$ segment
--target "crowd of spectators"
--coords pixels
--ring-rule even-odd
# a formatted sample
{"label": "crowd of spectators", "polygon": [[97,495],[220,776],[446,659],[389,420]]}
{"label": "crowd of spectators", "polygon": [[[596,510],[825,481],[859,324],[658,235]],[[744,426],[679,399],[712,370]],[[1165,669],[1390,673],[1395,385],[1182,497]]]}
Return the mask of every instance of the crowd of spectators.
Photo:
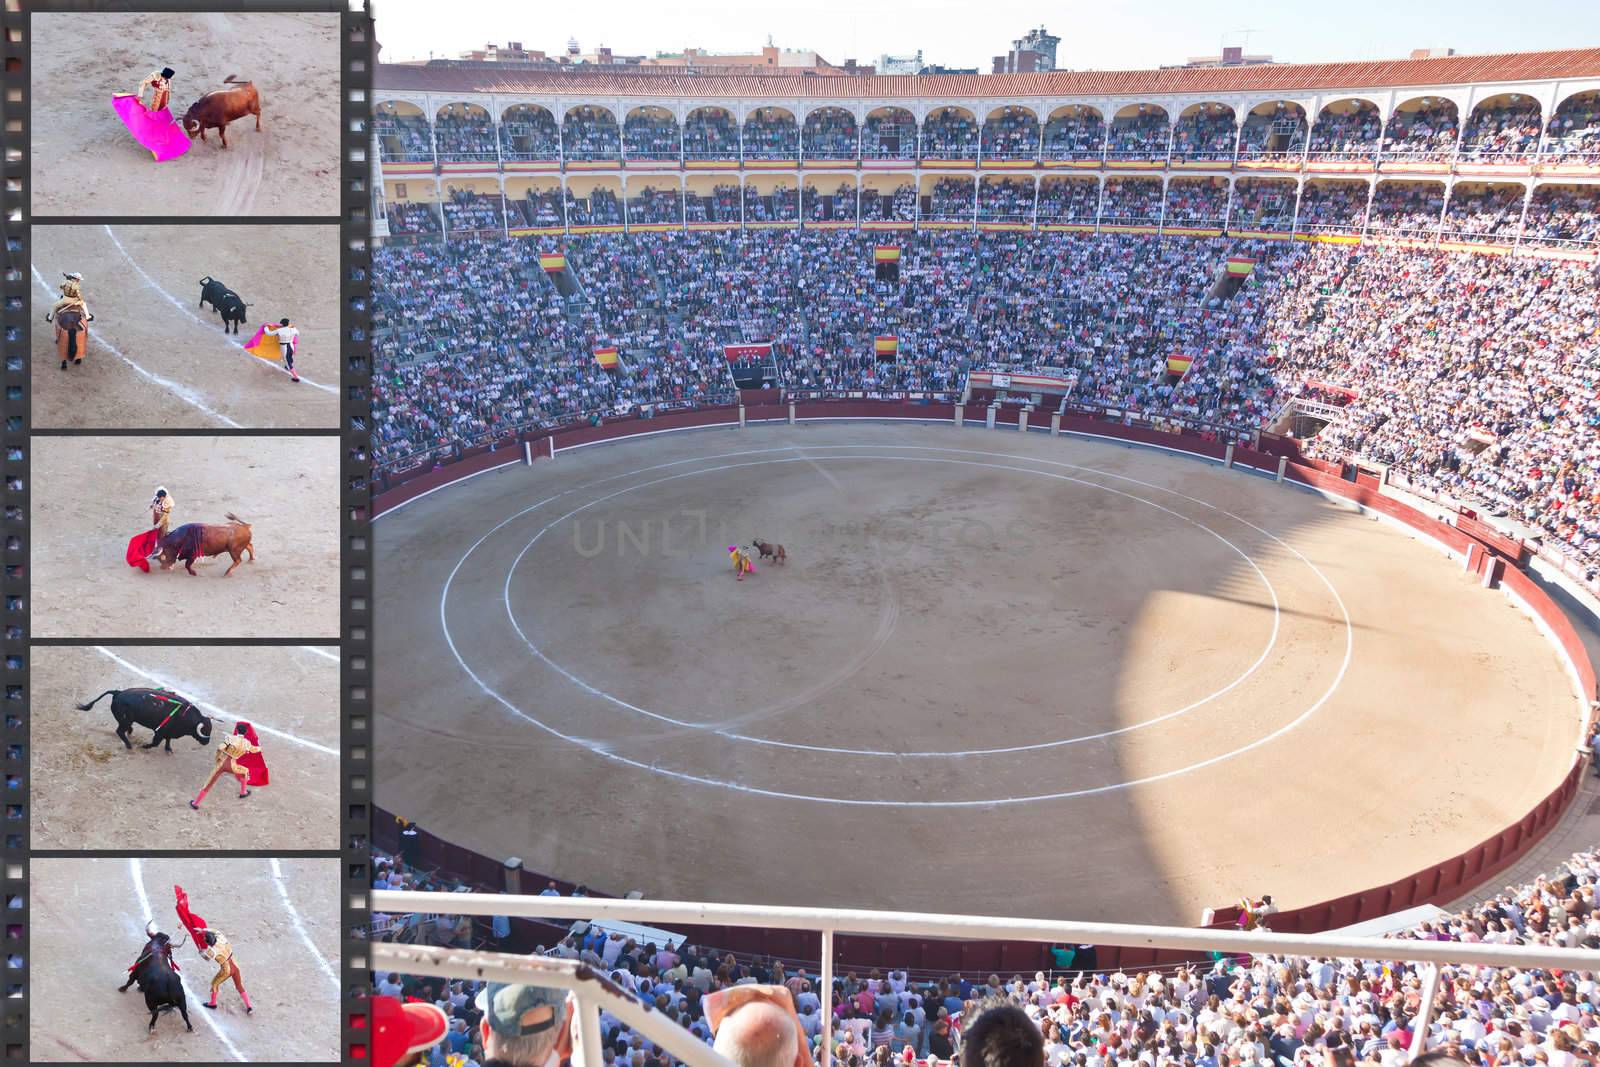
{"label": "crowd of spectators", "polygon": [[717,107],[703,107],[693,111],[688,115],[684,128],[684,160],[738,160],[740,156],[740,139],[738,127],[729,111]]}
{"label": "crowd of spectators", "polygon": [[1574,158],[1592,160],[1600,157],[1600,92],[1589,92],[1576,95],[1560,104],[1546,131],[1544,153],[1558,161]]}
{"label": "crowd of spectators", "polygon": [[1115,224],[1156,225],[1161,218],[1163,198],[1163,181],[1158,178],[1113,178],[1106,179],[1101,208],[1101,217],[1104,222]]}
{"label": "crowd of spectators", "polygon": [[1478,187],[1458,184],[1451,189],[1442,230],[1451,240],[1493,241],[1497,243],[1509,243],[1515,239],[1520,227],[1526,195],[1522,185],[1486,185]]}
{"label": "crowd of spectators", "polygon": [[1524,224],[1523,241],[1542,245],[1560,245],[1569,242],[1600,242],[1600,186],[1557,186],[1543,185],[1535,189]]}
{"label": "crowd of spectators", "polygon": [[691,190],[686,190],[684,196],[685,221],[689,223],[738,223],[741,218],[741,191],[738,185],[721,184],[714,186],[709,196],[703,196]]}
{"label": "crowd of spectators", "polygon": [[853,160],[857,158],[858,144],[856,124],[850,112],[837,108],[820,108],[807,115],[803,131],[804,156],[808,159],[835,160],[844,159]]}
{"label": "crowd of spectators", "polygon": [[443,162],[490,162],[498,159],[497,135],[493,119],[480,109],[461,107],[442,113],[433,126],[438,161]]}
{"label": "crowd of spectators", "polygon": [[530,187],[521,199],[507,199],[508,209],[514,209],[521,219],[520,223],[514,218],[508,220],[512,226],[523,225],[533,227],[559,227],[564,225],[561,190],[554,187],[543,191]]}
{"label": "crowd of spectators", "polygon": [[861,159],[889,160],[917,160],[918,133],[916,122],[909,112],[898,108],[890,108],[869,114],[862,126],[861,145]]}
{"label": "crowd of spectators", "polygon": [[636,190],[631,190],[626,203],[629,225],[682,224],[682,202],[679,188],[659,189],[646,185]]}
{"label": "crowd of spectators", "polygon": [[843,182],[832,192],[827,194],[808,182],[802,190],[802,211],[807,222],[835,222],[842,221],[855,222],[857,210],[857,190],[853,183]]}
{"label": "crowd of spectators", "polygon": [[1040,128],[1037,118],[1031,110],[1018,107],[1006,107],[989,116],[982,128],[982,157],[986,159],[1007,160],[1034,160],[1039,158],[1040,140]]}
{"label": "crowd of spectators", "polygon": [[887,194],[868,188],[862,188],[860,195],[860,218],[862,222],[873,221],[889,221],[912,222],[916,219],[917,201],[915,186],[905,182]]}
{"label": "crowd of spectators", "polygon": [[1445,190],[1443,183],[1431,181],[1383,181],[1378,184],[1373,194],[1368,217],[1368,232],[1412,236],[1430,236],[1438,231],[1444,206]]}
{"label": "crowd of spectators", "polygon": [[378,139],[380,160],[384,162],[434,162],[434,155],[431,125],[422,115],[406,116],[380,110],[373,118],[373,130]]}
{"label": "crowd of spectators", "polygon": [[442,220],[435,204],[397,201],[387,203],[386,216],[391,234],[401,235],[425,235],[441,233],[443,228]]}
{"label": "crowd of spectators", "polygon": [[567,112],[562,129],[564,159],[571,161],[619,161],[621,154],[620,132],[614,115],[607,109],[581,105]]}
{"label": "crowd of spectators", "polygon": [[1214,161],[1230,161],[1234,158],[1238,129],[1232,109],[1225,106],[1209,107],[1203,104],[1180,116],[1174,125],[1172,139],[1172,158],[1179,159]]}
{"label": "crowd of spectators", "polygon": [[743,130],[743,151],[745,159],[764,160],[797,160],[799,156],[799,129],[792,114],[780,108],[764,107],[756,110],[747,117]]}
{"label": "crowd of spectators", "polygon": [[921,158],[940,160],[968,160],[978,158],[979,129],[969,112],[955,107],[945,107],[930,113],[922,124],[921,145]]}
{"label": "crowd of spectators", "polygon": [[1106,129],[1102,115],[1096,109],[1080,106],[1063,108],[1046,123],[1043,135],[1043,159],[1055,161],[1100,160],[1105,148]]}
{"label": "crowd of spectators", "polygon": [[1296,185],[1291,181],[1243,178],[1235,181],[1229,226],[1236,229],[1286,232],[1291,229],[1295,219],[1296,199]]}
{"label": "crowd of spectators", "polygon": [[1046,178],[1041,179],[1039,190],[1038,216],[1042,224],[1049,221],[1092,224],[1097,220],[1100,204],[1099,182],[1093,179]]}
{"label": "crowd of spectators", "polygon": [[1471,116],[1463,135],[1460,151],[1461,159],[1513,162],[1529,159],[1537,152],[1541,129],[1541,114],[1538,102],[1529,97],[1516,101],[1492,106],[1480,105]]}
{"label": "crowd of spectators", "polygon": [[1163,161],[1167,160],[1171,129],[1167,114],[1162,108],[1152,106],[1147,108],[1142,106],[1135,113],[1115,118],[1110,127],[1106,156],[1111,160],[1146,161]]}
{"label": "crowd of spectators", "polygon": [[975,189],[973,178],[952,176],[938,179],[933,186],[922,217],[929,220],[970,222],[974,219],[975,201]]}
{"label": "crowd of spectators", "polygon": [[753,184],[746,184],[744,196],[746,222],[793,222],[799,219],[799,191],[795,186],[779,181],[770,193],[763,193]]}
{"label": "crowd of spectators", "polygon": [[498,194],[490,195],[478,193],[468,189],[447,188],[446,198],[442,203],[446,231],[451,233],[485,231],[503,233],[506,227],[504,198]]}
{"label": "crowd of spectators", "polygon": [[1459,130],[1457,107],[1447,99],[1420,106],[1414,111],[1395,111],[1386,126],[1383,153],[1385,158],[1444,161],[1450,159],[1454,152]]}
{"label": "crowd of spectators", "polygon": [[[1430,488],[1511,516],[1600,565],[1600,366],[1596,346],[1600,283],[1591,264],[1398,248],[1219,238],[1158,240],[1135,236],[928,231],[895,236],[903,249],[898,283],[875,277],[871,235],[847,231],[765,231],[576,236],[563,241],[582,299],[563,300],[535,262],[537,242],[504,239],[379,249],[375,267],[381,421],[379,460],[577,413],[716,395],[726,386],[720,344],[771,341],[784,383],[797,388],[945,388],[960,382],[973,359],[1067,367],[1079,378],[1074,400],[1158,412],[1250,430],[1262,426],[1306,380],[1328,383],[1352,396],[1343,416],[1306,444],[1317,455],[1357,453],[1400,466]],[[1374,211],[1379,228],[1435,227],[1443,192],[1426,183],[1393,183],[1408,199],[1384,198]],[[1516,215],[1500,189],[1461,194],[1452,219],[1467,231],[1503,240]],[[1159,180],[1134,178],[1107,182],[1108,217],[1154,218],[1161,206]],[[934,187],[928,212],[941,217],[972,217],[972,180],[948,176]],[[1056,180],[1045,184],[1044,201],[1070,217],[1094,196],[1094,183]],[[986,184],[985,212],[1002,215],[1027,202],[1025,180]],[[1236,253],[1256,259],[1255,270],[1235,295],[1217,288],[1220,262]],[[606,375],[589,358],[601,343],[622,349],[626,372]],[[899,358],[876,360],[872,337],[898,336]],[[1194,359],[1180,380],[1165,372],[1174,350]],[[771,213],[774,197],[758,197],[745,214]],[[736,192],[730,184],[716,194],[726,212]],[[798,211],[796,191],[787,187],[786,211]],[[886,198],[870,196],[867,213],[881,211]],[[1308,199],[1341,183],[1308,186]],[[1532,228],[1555,224],[1536,212]]]}
{"label": "crowd of spectators", "polygon": [[1365,225],[1370,191],[1366,182],[1350,181],[1310,181],[1304,185],[1299,202],[1297,227],[1302,231],[1314,233],[1321,232],[1360,233]]}
{"label": "crowd of spectators", "polygon": [[501,158],[508,162],[549,161],[560,159],[561,135],[552,114],[544,108],[520,105],[509,110],[499,128]]}
{"label": "crowd of spectators", "polygon": [[587,196],[582,198],[575,195],[569,186],[567,192],[567,214],[569,227],[612,225],[622,225],[624,220],[622,202],[616,190],[598,186],[590,190]]}
{"label": "crowd of spectators", "polygon": [[1228,212],[1229,188],[1227,180],[1222,178],[1174,178],[1168,182],[1165,210],[1165,225],[1196,226],[1222,228],[1225,224]]}
{"label": "crowd of spectators", "polygon": [[1283,156],[1298,157],[1306,147],[1307,125],[1304,113],[1298,106],[1279,102],[1271,113],[1253,112],[1246,116],[1240,134],[1238,159],[1259,159]]}
{"label": "crowd of spectators", "polygon": [[1324,108],[1311,128],[1308,152],[1313,156],[1327,159],[1350,160],[1371,160],[1375,158],[1383,130],[1382,119],[1375,105],[1362,99],[1343,112],[1337,112]]}
{"label": "crowd of spectators", "polygon": [[[1298,1067],[1343,1062],[1362,1067],[1399,1067],[1426,1050],[1466,1067],[1579,1067],[1600,1058],[1600,985],[1584,970],[1442,965],[1425,1030],[1421,1021],[1425,966],[1400,961],[1272,954],[1212,954],[1184,964],[1125,970],[1101,967],[1091,946],[1052,946],[1052,968],[1027,974],[915,974],[902,970],[841,967],[825,1007],[815,964],[734,954],[665,937],[655,942],[581,921],[549,924],[535,954],[585,963],[632,997],[709,1045],[714,1037],[706,998],[742,986],[766,987],[795,1008],[772,1013],[773,1025],[790,1028],[781,1056],[747,1058],[718,1030],[715,1047],[738,1062],[783,1064],[820,1059],[824,1012],[831,1008],[829,1053],[841,1067],[1004,1064],[1008,1067]],[[1600,849],[1577,853],[1549,874],[1389,935],[1400,955],[1407,941],[1521,945],[1567,949],[1600,947]],[[487,1061],[480,1031],[482,982],[377,973],[372,977],[376,994],[435,1003],[449,1019],[444,1042],[427,1053],[427,1067],[478,1067]],[[479,941],[492,948],[510,939],[510,922],[498,917],[477,926],[460,916],[400,917],[374,915],[372,937],[465,947]],[[608,1011],[601,1011],[602,1059],[612,1067],[676,1067],[669,1055]],[[467,891],[470,887],[417,872],[400,860],[375,851],[373,888]],[[541,895],[562,895],[554,882]],[[541,1059],[514,1067],[548,1067]]]}
{"label": "crowd of spectators", "polygon": [[1035,193],[1033,180],[1029,178],[986,179],[978,185],[978,220],[997,222],[1031,222],[1033,218]]}
{"label": "crowd of spectators", "polygon": [[624,142],[626,157],[631,160],[650,161],[679,161],[682,146],[678,126],[672,115],[662,109],[650,108],[638,108],[627,115],[624,125]]}

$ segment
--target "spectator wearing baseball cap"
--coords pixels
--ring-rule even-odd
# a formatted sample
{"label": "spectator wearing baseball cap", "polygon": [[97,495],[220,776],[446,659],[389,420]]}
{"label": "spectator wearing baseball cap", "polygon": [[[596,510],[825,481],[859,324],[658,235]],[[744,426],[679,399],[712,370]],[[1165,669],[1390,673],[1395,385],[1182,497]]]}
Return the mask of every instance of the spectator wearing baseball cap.
{"label": "spectator wearing baseball cap", "polygon": [[553,1059],[562,1058],[570,1051],[568,1039],[571,1011],[566,991],[529,985],[495,983],[491,982],[477,998],[476,1005],[484,1014],[480,1026],[487,1067],[543,1067]]}
{"label": "spectator wearing baseball cap", "polygon": [[403,1003],[393,996],[374,996],[370,998],[372,1026],[372,1062],[375,1067],[409,1067],[422,1062],[427,1051],[445,1039],[449,1022],[444,1012],[434,1004],[417,1002]]}

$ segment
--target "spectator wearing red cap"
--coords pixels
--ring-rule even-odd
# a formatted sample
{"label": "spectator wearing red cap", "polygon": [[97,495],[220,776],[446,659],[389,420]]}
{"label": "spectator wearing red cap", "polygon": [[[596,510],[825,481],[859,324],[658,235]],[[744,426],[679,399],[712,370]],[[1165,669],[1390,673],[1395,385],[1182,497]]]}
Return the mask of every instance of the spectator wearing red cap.
{"label": "spectator wearing red cap", "polygon": [[444,1012],[434,1004],[413,1002],[404,1004],[393,996],[374,996],[370,998],[372,1030],[372,1067],[411,1067],[422,1062],[427,1051],[445,1039],[449,1022]]}

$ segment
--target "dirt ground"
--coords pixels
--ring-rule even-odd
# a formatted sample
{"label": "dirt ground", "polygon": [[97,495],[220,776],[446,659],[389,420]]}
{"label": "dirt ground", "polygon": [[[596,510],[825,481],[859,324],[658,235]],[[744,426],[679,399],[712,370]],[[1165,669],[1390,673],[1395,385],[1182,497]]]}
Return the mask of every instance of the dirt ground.
{"label": "dirt ground", "polygon": [[[31,867],[31,1051],[34,1061],[197,1062],[324,1062],[338,1060],[340,1050],[339,987],[340,950],[339,865],[338,859],[187,859],[68,858],[33,860]],[[193,1032],[187,1032],[177,1011],[162,1014],[148,1034],[149,1015],[138,988],[117,992],[143,945],[145,920],[154,917],[156,928],[172,936]],[[255,1012],[247,1014],[231,980],[219,992],[217,1009],[204,1008],[216,967],[200,956],[175,915],[173,885],[183,886],[193,912],[229,938]]]}
{"label": "dirt ground", "polygon": [[[338,424],[339,336],[339,238],[337,226],[312,225],[275,227],[204,225],[140,226],[34,226],[31,340],[34,428],[124,429],[219,428],[336,428]],[[58,295],[63,273],[83,273],[85,298],[94,317],[85,362],[61,370],[52,326],[43,320]],[[302,335],[295,366],[303,381],[295,383],[280,365],[258,359],[241,350],[259,325],[289,317]],[[251,306],[237,335],[224,333],[220,316],[210,305],[199,308],[200,278],[210,276],[233,288]]]}
{"label": "dirt ground", "polygon": [[[339,214],[340,98],[339,15],[330,13],[93,13],[35,14],[32,21],[32,214],[36,216],[326,216]],[[222,88],[228,75],[254,82],[261,100],[261,132],[251,116],[228,127],[229,148],[223,149],[214,128],[179,158],[160,164],[129,133],[110,106],[113,94],[134,92],[148,74],[168,66],[175,70],[170,108],[177,118],[205,93]]]}
{"label": "dirt ground", "polygon": [[[1478,588],[1436,549],[1306,491],[1194,461],[1098,442],[938,427],[834,424],[699,432],[585,449],[485,476],[418,500],[377,523],[378,573],[412,578],[379,584],[377,800],[452,842],[617,893],[638,888],[651,897],[1194,924],[1203,907],[1266,891],[1288,908],[1390,880],[1469,847],[1531,809],[1570,767],[1580,712],[1556,653],[1501,593]],[[725,548],[760,538],[785,544],[789,560],[735,583]]]}
{"label": "dirt ground", "polygon": [[[101,646],[37,648],[32,658],[30,738],[34,769],[32,843],[37,849],[217,849],[224,839],[230,849],[338,849],[339,649],[292,647]],[[164,686],[197,703],[213,721],[213,743],[202,747],[191,736],[174,741],[170,755],[161,747],[145,750],[152,731],[135,726],[130,752],[116,736],[109,695],[84,712],[76,708],[107,690]],[[215,744],[242,719],[255,727],[270,773],[270,783],[241,800],[233,777],[221,777],[197,812],[187,806],[214,767]]]}
{"label": "dirt ground", "polygon": [[[34,637],[154,637],[175,640],[226,637],[265,637],[337,640],[339,607],[338,437],[44,437],[33,438],[31,555]],[[181,562],[165,573],[157,563],[145,574],[124,561],[129,539],[150,528],[148,504],[158,484],[167,487],[175,502],[171,529],[188,522],[222,523],[230,511],[251,524],[257,558],[222,578],[232,561],[226,554],[195,564],[196,576],[187,575]]]}

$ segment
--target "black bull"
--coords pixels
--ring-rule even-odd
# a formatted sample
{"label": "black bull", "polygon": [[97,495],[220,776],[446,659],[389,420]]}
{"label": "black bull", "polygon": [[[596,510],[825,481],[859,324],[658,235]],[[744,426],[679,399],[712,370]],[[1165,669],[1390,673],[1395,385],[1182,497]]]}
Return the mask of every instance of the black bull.
{"label": "black bull", "polygon": [[224,325],[225,332],[239,333],[238,326],[246,322],[245,308],[249,307],[236,292],[221,282],[208,276],[200,279],[201,290],[199,306],[203,308],[208,302],[220,314]]}
{"label": "black bull", "polygon": [[171,740],[191,735],[202,746],[209,744],[213,722],[192,703],[171,691],[146,688],[107,690],[89,702],[77,706],[79,710],[89,710],[101,699],[108,695],[113,697],[111,709],[117,723],[116,733],[127,749],[131,749],[130,730],[136,725],[151,729],[155,733],[150,743],[141,747],[149,749],[165,742],[167,752],[171,752]]}
{"label": "black bull", "polygon": [[119,988],[119,992],[125,992],[136,983],[144,996],[146,1008],[151,1012],[148,1030],[152,1033],[159,1015],[174,1008],[180,1012],[188,1031],[193,1031],[187,1012],[185,990],[172,958],[173,949],[168,935],[157,931],[153,932],[147,923],[146,932],[149,939],[129,972],[128,980]]}

